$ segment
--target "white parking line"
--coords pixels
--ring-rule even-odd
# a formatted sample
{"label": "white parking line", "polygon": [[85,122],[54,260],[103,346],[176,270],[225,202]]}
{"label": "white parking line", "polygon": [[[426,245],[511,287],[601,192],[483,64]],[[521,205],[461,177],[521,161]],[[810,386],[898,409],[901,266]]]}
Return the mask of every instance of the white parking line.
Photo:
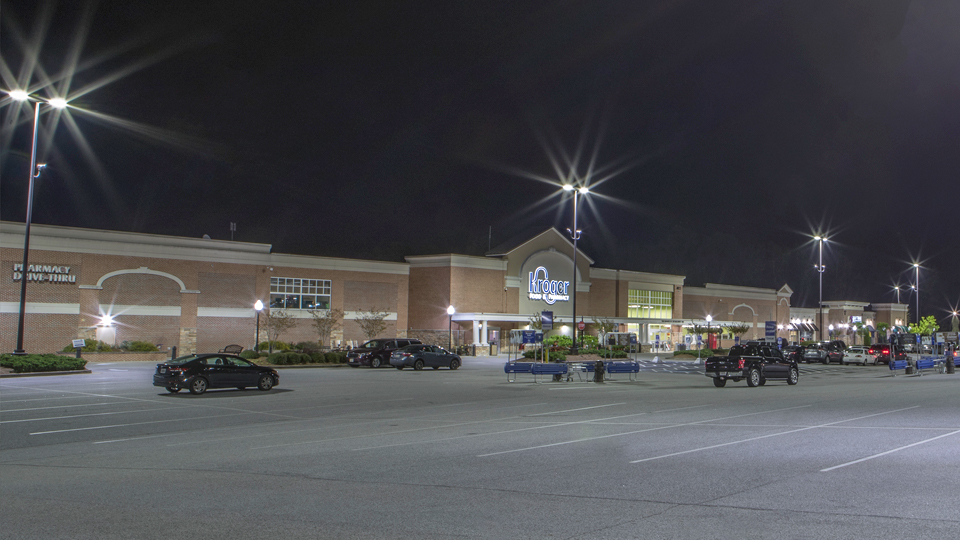
{"label": "white parking line", "polygon": [[165,407],[163,408],[158,408],[145,410],[127,411],[120,411],[96,413],[83,414],[54,417],[35,418],[14,420],[6,420],[0,421],[0,424],[6,424],[32,422],[78,418],[104,416],[122,414],[149,413],[157,411],[176,409],[182,409],[185,407]]}
{"label": "white parking line", "polygon": [[615,403],[611,404],[594,406],[563,410],[553,411],[542,413],[527,415],[531,417],[558,414],[562,413],[579,411],[593,409],[609,407],[623,405],[627,403],[622,402],[620,403]]}
{"label": "white parking line", "polygon": [[221,418],[233,416],[241,416],[248,413],[237,413],[237,414],[197,417],[171,419],[114,425],[94,426],[89,427],[46,431],[29,433],[29,435],[44,435],[60,433],[105,429],[110,429],[114,428],[156,424],[174,422],[184,422],[196,420],[201,420],[213,418]]}
{"label": "white parking line", "polygon": [[647,458],[631,461],[629,463],[633,464],[702,451],[727,446],[758,440],[773,437],[831,426],[837,424],[893,413],[916,408],[920,406],[915,406],[894,410],[828,423],[812,426],[771,434],[734,441],[693,449]]}
{"label": "white parking line", "polygon": [[820,472],[829,472],[841,468],[874,459],[906,449],[960,433],[960,429],[952,432],[944,434],[887,451],[883,452],[856,460],[820,470]]}
{"label": "white parking line", "polygon": [[[576,443],[629,435],[652,431],[700,424],[718,420],[724,420],[746,416],[750,416],[758,414],[766,414],[780,411],[809,407],[812,405],[804,405],[795,407],[750,413],[734,416],[696,422],[690,423],[675,424],[627,432],[608,435],[584,438],[523,448],[490,453],[476,456],[479,457],[488,457],[498,455],[539,449]],[[596,421],[607,420],[605,419],[597,419]]]}

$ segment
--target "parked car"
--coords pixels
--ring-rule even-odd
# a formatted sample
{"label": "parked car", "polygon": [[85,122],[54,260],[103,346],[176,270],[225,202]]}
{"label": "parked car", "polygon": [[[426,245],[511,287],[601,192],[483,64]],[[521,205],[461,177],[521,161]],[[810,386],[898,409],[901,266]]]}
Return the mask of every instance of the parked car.
{"label": "parked car", "polygon": [[768,379],[783,379],[790,385],[796,385],[799,380],[799,370],[796,362],[788,359],[774,346],[732,346],[727,356],[715,356],[708,358],[705,362],[705,375],[712,378],[716,387],[724,387],[728,379],[737,382],[745,378],[749,387],[763,386]]}
{"label": "parked car", "polygon": [[389,338],[387,339],[377,339],[371,340],[365,343],[360,347],[352,350],[347,353],[348,364],[352,367],[367,366],[374,368],[389,365],[390,356],[396,350],[409,345],[418,344],[422,344],[421,340],[409,338]]}
{"label": "parked car", "polygon": [[259,390],[267,391],[279,384],[278,372],[273,368],[261,366],[235,355],[219,353],[183,356],[157,365],[153,385],[166,388],[168,392],[175,393],[186,387],[193,394],[202,394],[209,388],[232,388],[243,389],[256,386]]}
{"label": "parked car", "polygon": [[820,342],[805,346],[804,355],[804,360],[809,363],[812,362],[818,362],[828,364],[831,362],[842,362],[843,358],[843,349],[839,346],[844,342]]}
{"label": "parked car", "polygon": [[870,348],[865,346],[853,346],[846,349],[843,354],[842,362],[844,365],[856,363],[856,364],[863,365],[869,364],[876,365],[877,363],[877,356],[870,353]]}
{"label": "parked car", "polygon": [[896,360],[903,360],[907,359],[906,349],[902,346],[885,344],[876,344],[870,346],[868,349],[868,353],[877,357],[876,358],[877,362],[887,364],[891,359],[891,349]]}
{"label": "parked car", "polygon": [[437,346],[417,344],[404,347],[393,352],[390,358],[390,364],[400,370],[409,367],[419,371],[426,367],[437,369],[441,367],[447,367],[454,371],[462,365],[461,357]]}
{"label": "parked car", "polygon": [[800,364],[804,359],[804,347],[797,345],[790,345],[783,347],[782,352],[785,357]]}

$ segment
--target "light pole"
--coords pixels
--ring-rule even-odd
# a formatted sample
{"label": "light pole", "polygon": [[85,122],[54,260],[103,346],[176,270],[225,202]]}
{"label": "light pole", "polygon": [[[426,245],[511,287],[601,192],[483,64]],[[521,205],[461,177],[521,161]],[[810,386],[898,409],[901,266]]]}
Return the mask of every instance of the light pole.
{"label": "light pole", "polygon": [[916,321],[919,326],[920,318],[920,309],[919,286],[919,268],[920,268],[918,263],[914,263],[913,265],[916,271],[916,279],[915,283],[916,297],[916,304],[917,306]]}
{"label": "light pole", "polygon": [[818,242],[819,248],[819,264],[815,266],[819,274],[819,323],[818,328],[820,341],[822,341],[823,316],[822,287],[822,280],[825,269],[822,262],[822,252],[823,242],[827,241],[827,237],[822,237],[818,235],[813,238]]}
{"label": "light pole", "polygon": [[452,345],[452,317],[455,312],[455,308],[451,305],[447,307],[448,321],[448,327],[449,345],[449,349],[452,353],[453,348]]}
{"label": "light pole", "polygon": [[571,355],[578,355],[579,351],[577,345],[576,310],[577,268],[576,264],[577,256],[577,244],[582,232],[577,228],[578,196],[589,194],[589,189],[585,186],[576,188],[571,184],[565,184],[563,187],[564,191],[573,191],[574,209],[574,226],[572,230],[568,228],[567,230],[570,234],[573,241],[573,251],[572,306],[573,336],[572,345],[570,352]]}
{"label": "light pole", "polygon": [[262,301],[258,299],[254,305],[254,309],[256,310],[256,340],[255,351],[259,353],[259,323],[260,313],[263,309],[263,305]]}
{"label": "light pole", "polygon": [[[711,339],[710,324],[712,321],[712,315],[707,314],[709,315],[706,315],[705,319],[707,323],[707,336],[708,344],[710,344],[712,340]],[[713,347],[710,348],[713,349]]]}
{"label": "light pole", "polygon": [[[33,136],[32,141],[31,162],[29,172],[27,207],[24,238],[23,259],[21,270],[21,283],[17,337],[17,344],[13,354],[18,355],[25,354],[23,342],[25,311],[25,297],[28,278],[28,267],[29,244],[34,192],[34,181],[40,174],[45,165],[36,163],[38,131],[38,125],[41,101],[37,99],[34,109]],[[30,100],[30,96],[25,91],[12,91],[8,94],[13,100],[22,102]],[[55,98],[46,102],[52,107],[61,109],[67,106],[67,102],[61,98]]]}
{"label": "light pole", "polygon": [[900,288],[899,286],[895,286],[892,288],[896,291],[897,295],[897,304],[900,304]]}

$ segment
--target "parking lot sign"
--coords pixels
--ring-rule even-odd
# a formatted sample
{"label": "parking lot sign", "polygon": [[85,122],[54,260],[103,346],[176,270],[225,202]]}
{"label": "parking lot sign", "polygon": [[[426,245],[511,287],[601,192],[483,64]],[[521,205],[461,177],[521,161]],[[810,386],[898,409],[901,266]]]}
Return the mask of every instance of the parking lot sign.
{"label": "parking lot sign", "polygon": [[553,311],[541,311],[541,319],[542,329],[544,332],[549,331],[553,329]]}

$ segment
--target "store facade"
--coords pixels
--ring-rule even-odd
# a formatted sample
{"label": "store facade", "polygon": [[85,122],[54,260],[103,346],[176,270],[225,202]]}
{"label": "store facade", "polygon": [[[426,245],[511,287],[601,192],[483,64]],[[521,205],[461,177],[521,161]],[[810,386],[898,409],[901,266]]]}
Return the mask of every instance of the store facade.
{"label": "store facade", "polygon": [[[181,353],[215,350],[234,343],[253,348],[257,336],[255,302],[260,299],[268,309],[284,311],[295,323],[279,337],[287,343],[318,341],[312,315],[334,308],[345,312],[342,327],[334,331],[330,345],[354,346],[366,339],[358,321],[371,311],[385,314],[386,327],[378,336],[416,337],[439,344],[474,345],[478,354],[498,353],[511,329],[529,328],[535,313],[553,311],[556,333],[572,336],[574,323],[584,322],[587,334],[597,334],[595,320],[614,322],[619,331],[636,333],[645,348],[657,343],[665,351],[689,344],[692,325],[705,325],[709,314],[713,326],[747,325],[746,339],[773,337],[795,340],[795,322],[806,308],[791,308],[792,290],[786,284],[778,290],[714,284],[697,287],[684,286],[684,276],[598,268],[587,254],[578,251],[574,273],[573,244],[553,227],[497,247],[483,256],[452,254],[407,256],[402,263],[272,253],[272,245],[39,225],[32,226],[29,268],[21,270],[24,224],[0,222],[0,258],[7,271],[0,294],[0,350],[12,351],[16,341],[20,279],[27,278],[25,350],[49,352],[59,350],[79,336],[117,344],[127,341],[148,341],[166,351],[176,346]],[[842,318],[873,317],[863,303],[843,302],[824,310]],[[722,330],[718,346],[731,346],[734,334]],[[261,324],[260,341],[268,340]]]}

